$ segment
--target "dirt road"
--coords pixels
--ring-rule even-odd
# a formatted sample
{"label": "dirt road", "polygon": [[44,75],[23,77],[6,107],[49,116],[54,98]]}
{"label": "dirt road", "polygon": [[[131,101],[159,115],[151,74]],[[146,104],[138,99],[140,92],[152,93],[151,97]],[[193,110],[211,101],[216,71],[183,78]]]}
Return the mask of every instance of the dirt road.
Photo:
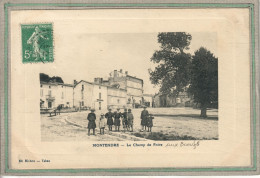
{"label": "dirt road", "polygon": [[[217,114],[217,110],[209,110],[208,113],[211,119],[203,119],[194,116],[198,116],[200,111],[190,108],[148,108],[149,112],[159,116],[155,116],[154,123],[153,132],[158,132],[169,135],[188,136],[193,137],[197,139],[218,139],[218,125]],[[109,135],[107,129],[105,130],[106,134],[100,136],[98,127],[96,130],[96,136],[90,135],[92,136],[87,136],[87,116],[89,112],[85,111],[86,112],[67,113],[63,113],[60,115],[52,117],[48,117],[48,115],[42,115],[41,119],[42,123],[41,127],[42,129],[42,141],[89,141],[87,140],[96,141],[102,140],[111,141],[117,141],[133,139],[132,137],[127,137],[133,133],[122,133],[121,137],[118,133],[110,133]],[[142,109],[133,109],[134,121],[134,132],[139,133],[141,128],[140,123],[140,116]],[[97,119],[97,126],[98,124],[98,120],[101,112],[105,113],[105,111],[96,111]],[[65,120],[68,120],[73,123],[82,127],[75,126],[70,124]],[[121,128],[123,130],[122,125]]]}

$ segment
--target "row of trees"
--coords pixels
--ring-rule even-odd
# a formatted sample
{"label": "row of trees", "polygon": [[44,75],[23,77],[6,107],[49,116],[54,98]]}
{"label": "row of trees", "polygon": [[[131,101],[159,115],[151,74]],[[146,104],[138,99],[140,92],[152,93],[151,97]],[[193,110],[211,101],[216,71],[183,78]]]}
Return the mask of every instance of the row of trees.
{"label": "row of trees", "polygon": [[207,117],[206,111],[210,103],[218,101],[218,59],[208,50],[204,47],[201,47],[192,55],[188,52],[192,37],[190,34],[183,32],[169,32],[165,33],[158,33],[158,43],[160,43],[160,50],[154,52],[153,56],[151,57],[151,61],[158,64],[154,70],[149,69],[150,79],[153,84],[160,86],[160,92],[164,92],[173,95],[178,96],[179,92],[183,92],[184,88],[188,88],[188,92],[193,96],[194,102],[200,103],[201,107],[201,117]]}

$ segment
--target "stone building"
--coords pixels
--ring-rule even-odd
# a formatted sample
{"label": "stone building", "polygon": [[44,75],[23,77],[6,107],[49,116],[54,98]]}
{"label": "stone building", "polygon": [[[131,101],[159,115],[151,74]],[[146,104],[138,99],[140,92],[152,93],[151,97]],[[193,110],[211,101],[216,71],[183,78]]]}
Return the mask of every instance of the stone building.
{"label": "stone building", "polygon": [[45,82],[41,81],[40,84],[40,107],[43,108],[54,108],[60,105],[63,107],[69,107],[67,108],[73,107],[73,85],[55,82],[56,81]]}
{"label": "stone building", "polygon": [[118,88],[123,89],[126,91],[127,97],[127,107],[135,107],[139,106],[143,104],[143,80],[134,76],[128,75],[128,71],[124,72],[123,71],[121,68],[119,71],[115,70],[112,72],[111,72],[109,77],[107,81],[105,81],[106,85],[118,87]]}
{"label": "stone building", "polygon": [[80,108],[93,108],[96,110],[106,110],[107,108],[107,86],[97,83],[93,83],[82,80],[81,81],[77,83],[74,87],[74,106]]}
{"label": "stone building", "polygon": [[154,95],[150,94],[143,94],[144,101],[144,105],[146,105],[148,107],[153,107],[154,105]]}
{"label": "stone building", "polygon": [[115,110],[117,108],[123,108],[127,107],[127,91],[124,89],[119,88],[111,86],[108,86],[107,89],[107,102],[108,108],[114,109]]}
{"label": "stone building", "polygon": [[178,96],[171,96],[170,94],[166,93],[159,93],[154,96],[154,107],[181,107],[188,106],[192,101],[187,92],[185,90],[184,92],[180,92]]}
{"label": "stone building", "polygon": [[[64,107],[74,107],[78,109],[88,109],[93,108],[97,110],[107,110],[107,108],[113,108],[138,107],[144,104],[145,100],[150,106],[152,103],[150,96],[145,96],[146,100],[144,99],[143,90],[143,80],[134,76],[128,75],[128,72],[114,70],[114,71],[110,73],[110,77],[106,80],[103,80],[103,78],[95,78],[93,82],[89,82],[82,79],[79,83],[75,80],[73,85],[68,84],[64,84],[62,79],[59,77],[54,77],[50,78],[48,75],[44,74],[39,75],[41,79],[40,104],[41,108],[55,108],[60,105]],[[59,79],[60,82],[56,82],[56,78]]]}

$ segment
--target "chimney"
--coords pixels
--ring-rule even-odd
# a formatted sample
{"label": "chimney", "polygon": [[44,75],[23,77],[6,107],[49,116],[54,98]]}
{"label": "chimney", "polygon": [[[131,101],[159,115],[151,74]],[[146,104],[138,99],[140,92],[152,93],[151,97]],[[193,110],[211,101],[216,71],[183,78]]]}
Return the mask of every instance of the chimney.
{"label": "chimney", "polygon": [[117,77],[117,70],[114,70],[114,77]]}
{"label": "chimney", "polygon": [[75,79],[74,81],[74,85],[76,85],[78,83]]}
{"label": "chimney", "polygon": [[128,75],[128,71],[125,71],[125,74]]}
{"label": "chimney", "polygon": [[103,82],[103,78],[101,78],[97,77],[99,78],[94,78],[94,83],[98,84],[102,84]]}
{"label": "chimney", "polygon": [[99,78],[94,78],[94,83],[99,84],[100,82],[99,83]]}

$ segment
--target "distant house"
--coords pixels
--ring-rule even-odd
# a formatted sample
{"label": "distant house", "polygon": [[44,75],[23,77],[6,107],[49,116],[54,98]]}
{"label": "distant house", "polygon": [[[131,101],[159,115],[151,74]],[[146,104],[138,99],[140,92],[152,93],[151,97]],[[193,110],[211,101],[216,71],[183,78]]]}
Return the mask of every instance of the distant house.
{"label": "distant house", "polygon": [[154,96],[154,106],[157,107],[177,107],[190,106],[192,102],[192,99],[191,99],[186,91],[182,92],[180,92],[178,96],[173,96],[168,93],[159,93]]}
{"label": "distant house", "polygon": [[143,94],[144,101],[144,105],[146,105],[148,107],[153,107],[154,105],[154,95],[150,94]]}
{"label": "distant house", "polygon": [[40,107],[43,108],[55,108],[59,106],[60,105],[63,107],[73,107],[73,85],[61,83],[54,81],[45,82],[41,81],[40,84]]}

